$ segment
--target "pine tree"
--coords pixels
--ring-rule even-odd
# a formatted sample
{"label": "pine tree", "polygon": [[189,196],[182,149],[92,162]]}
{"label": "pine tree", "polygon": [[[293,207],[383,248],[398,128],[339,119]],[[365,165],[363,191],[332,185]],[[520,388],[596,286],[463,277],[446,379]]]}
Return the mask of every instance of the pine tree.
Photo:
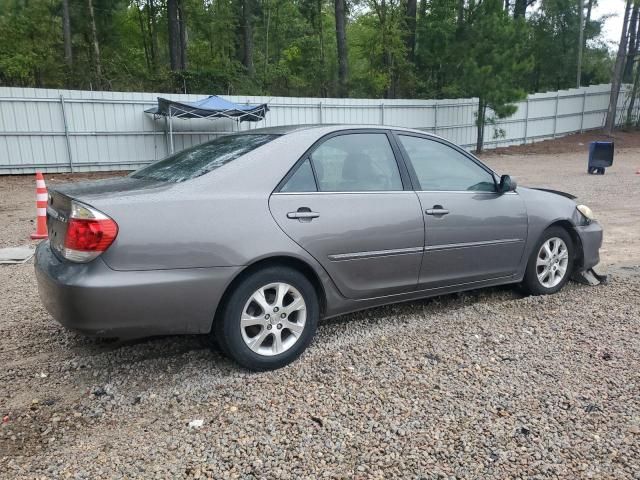
{"label": "pine tree", "polygon": [[474,11],[469,24],[466,26],[464,43],[468,48],[458,50],[463,56],[463,84],[466,94],[479,98],[479,103],[476,122],[477,128],[477,136],[476,151],[482,152],[484,144],[484,133],[486,124],[495,124],[495,120],[509,117],[516,111],[515,102],[525,97],[526,93],[521,86],[524,78],[531,70],[531,61],[525,54],[526,38],[522,33],[522,23],[513,21],[505,11],[501,0],[485,0],[478,9]]}

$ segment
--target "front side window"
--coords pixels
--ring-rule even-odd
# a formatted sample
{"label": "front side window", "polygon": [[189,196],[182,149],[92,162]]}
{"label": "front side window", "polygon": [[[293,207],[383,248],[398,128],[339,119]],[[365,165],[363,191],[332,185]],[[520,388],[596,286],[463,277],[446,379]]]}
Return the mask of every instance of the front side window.
{"label": "front side window", "polygon": [[328,192],[385,191],[403,190],[403,186],[394,154],[386,134],[382,133],[355,133],[331,137],[312,152],[311,159],[316,177],[318,190]]}
{"label": "front side window", "polygon": [[164,159],[142,168],[132,173],[131,176],[135,178],[174,182],[182,182],[205,174],[275,139],[278,135],[254,134],[241,134],[239,135],[226,135],[211,141],[179,152]]}
{"label": "front side window", "polygon": [[397,136],[408,155],[418,180],[420,190],[427,191],[482,191],[495,192],[495,182],[492,174],[484,169],[462,153],[449,146],[437,141],[423,138],[404,135]]}

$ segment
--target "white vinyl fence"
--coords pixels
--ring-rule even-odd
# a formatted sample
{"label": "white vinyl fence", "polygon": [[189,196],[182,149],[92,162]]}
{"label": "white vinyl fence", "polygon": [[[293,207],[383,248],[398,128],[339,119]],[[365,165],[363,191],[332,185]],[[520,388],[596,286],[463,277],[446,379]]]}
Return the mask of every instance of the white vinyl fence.
{"label": "white vinyl fence", "polygon": [[[179,100],[199,100],[203,95],[79,91],[0,87],[0,174],[25,174],[40,170],[47,172],[126,170],[135,168],[166,156],[169,150],[168,127],[164,119],[155,120],[143,111],[155,105],[158,96]],[[187,120],[173,119],[174,142],[176,151],[229,132],[268,126],[327,123],[388,125],[417,128],[437,134],[469,149],[475,148],[477,99],[435,100],[396,100],[223,96],[232,102],[256,104],[268,103],[270,110],[263,121],[255,123],[239,123],[229,120]],[[512,117],[487,126],[485,132],[485,148],[530,143],[603,126],[609,99],[610,85],[598,85],[585,88],[534,94],[517,104],[518,110]],[[626,94],[620,96],[619,119],[624,109]]]}

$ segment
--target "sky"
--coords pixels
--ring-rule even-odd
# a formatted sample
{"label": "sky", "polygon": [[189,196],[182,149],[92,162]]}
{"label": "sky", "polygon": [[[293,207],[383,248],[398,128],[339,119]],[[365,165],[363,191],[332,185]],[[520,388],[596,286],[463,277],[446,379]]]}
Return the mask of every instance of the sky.
{"label": "sky", "polygon": [[598,5],[592,10],[592,18],[597,19],[605,15],[611,14],[614,15],[605,21],[604,30],[604,37],[610,45],[610,48],[616,48],[620,40],[624,15],[625,5],[626,4],[625,0],[599,0]]}

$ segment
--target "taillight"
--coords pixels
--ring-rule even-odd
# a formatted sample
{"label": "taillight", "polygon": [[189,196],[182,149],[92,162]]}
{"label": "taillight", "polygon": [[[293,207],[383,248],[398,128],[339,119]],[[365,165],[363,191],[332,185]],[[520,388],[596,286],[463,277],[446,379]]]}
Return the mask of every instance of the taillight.
{"label": "taillight", "polygon": [[71,261],[83,263],[94,259],[107,249],[114,241],[118,232],[118,227],[114,220],[94,208],[72,201],[71,216],[69,217],[62,256]]}

